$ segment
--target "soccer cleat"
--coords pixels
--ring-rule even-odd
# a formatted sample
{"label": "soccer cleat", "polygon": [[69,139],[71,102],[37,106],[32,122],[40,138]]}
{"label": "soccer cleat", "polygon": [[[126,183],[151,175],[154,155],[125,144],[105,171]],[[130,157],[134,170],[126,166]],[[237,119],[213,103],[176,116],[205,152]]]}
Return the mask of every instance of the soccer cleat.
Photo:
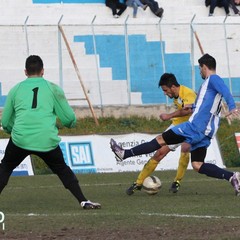
{"label": "soccer cleat", "polygon": [[111,139],[110,142],[110,146],[112,150],[116,157],[116,161],[118,162],[122,162],[124,158],[124,154],[125,150],[121,148],[121,147],[117,145],[116,141],[113,139]]}
{"label": "soccer cleat", "polygon": [[235,172],[231,178],[230,179],[231,185],[234,187],[236,196],[240,196],[240,174],[239,172]]}
{"label": "soccer cleat", "polygon": [[83,201],[81,202],[81,206],[82,208],[87,210],[92,209],[100,209],[101,207],[102,206],[98,203],[91,202],[90,200],[86,200],[88,201]]}
{"label": "soccer cleat", "polygon": [[130,195],[134,194],[134,192],[138,190],[139,191],[141,191],[142,187],[142,185],[138,185],[135,181],[126,191],[127,196],[128,195]]}
{"label": "soccer cleat", "polygon": [[169,192],[176,193],[177,193],[180,187],[180,182],[178,181],[174,182],[173,182],[169,190]]}

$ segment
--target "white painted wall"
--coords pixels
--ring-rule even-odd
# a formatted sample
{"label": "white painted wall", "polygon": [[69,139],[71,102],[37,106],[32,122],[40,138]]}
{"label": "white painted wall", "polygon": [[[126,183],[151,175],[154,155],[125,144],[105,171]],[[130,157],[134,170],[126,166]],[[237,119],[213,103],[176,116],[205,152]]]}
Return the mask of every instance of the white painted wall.
{"label": "white painted wall", "polygon": [[[45,78],[59,84],[59,61],[58,30],[57,25],[62,15],[61,23],[68,39],[72,40],[73,36],[80,30],[82,34],[92,34],[91,24],[95,16],[94,25],[95,34],[123,34],[125,22],[129,14],[127,22],[129,34],[145,33],[148,41],[159,41],[161,36],[166,43],[166,53],[186,53],[191,51],[191,37],[189,24],[195,14],[194,25],[205,52],[213,53],[218,62],[218,73],[224,77],[240,77],[239,61],[240,57],[239,33],[240,17],[231,17],[225,18],[223,9],[216,8],[214,17],[208,18],[208,9],[204,5],[204,0],[159,0],[159,5],[165,9],[164,16],[161,21],[162,37],[159,33],[159,18],[152,14],[150,9],[143,11],[139,9],[137,19],[132,19],[132,9],[128,8],[121,18],[113,19],[110,9],[103,4],[55,4],[47,5],[43,4],[33,5],[31,0],[0,0],[0,7],[1,11],[0,18],[0,81],[2,85],[2,94],[6,95],[12,86],[25,78],[23,69],[26,57],[30,54],[38,54],[43,58],[45,65]],[[79,69],[89,97],[93,105],[101,105],[101,99],[104,105],[120,105],[128,104],[127,84],[126,79],[112,82],[112,68],[101,68],[97,71],[96,62],[99,62],[99,56],[86,55],[84,45],[79,43],[71,44],[71,48]],[[86,101],[74,101],[70,99],[85,98],[82,89],[65,45],[62,39],[63,88],[72,105],[87,105]],[[141,93],[131,93],[131,104],[141,104]],[[194,39],[194,62],[197,66],[197,60],[201,54]],[[229,57],[230,68],[226,65]],[[226,30],[221,24],[225,21]],[[99,86],[98,77],[102,81]],[[25,21],[27,28],[23,28]],[[102,95],[98,94],[101,89]],[[225,39],[227,35],[227,46]]]}

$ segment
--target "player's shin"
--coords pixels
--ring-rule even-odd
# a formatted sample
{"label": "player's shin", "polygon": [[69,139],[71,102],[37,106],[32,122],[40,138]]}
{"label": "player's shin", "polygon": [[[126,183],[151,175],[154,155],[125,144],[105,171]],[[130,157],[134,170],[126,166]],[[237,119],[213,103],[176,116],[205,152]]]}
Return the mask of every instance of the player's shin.
{"label": "player's shin", "polygon": [[144,143],[136,146],[136,147],[126,150],[125,151],[124,158],[132,157],[133,156],[137,156],[139,155],[151,153],[161,148],[161,146],[156,139],[155,137],[154,139],[149,142]]}
{"label": "player's shin", "polygon": [[232,172],[227,171],[227,170],[220,168],[214,164],[207,163],[203,163],[198,172],[201,174],[204,174],[210,177],[221,179],[225,179],[225,180],[229,181],[230,177],[232,176]]}
{"label": "player's shin", "polygon": [[157,166],[159,162],[152,158],[150,158],[148,162],[144,165],[144,167],[138,176],[137,181],[136,180],[137,185],[142,185],[143,182],[145,178],[149,176],[153,173]]}
{"label": "player's shin", "polygon": [[180,159],[179,158],[179,163],[176,176],[174,180],[174,182],[181,181],[184,176],[187,169],[187,168],[189,161],[190,158],[189,153],[185,153],[181,152]]}

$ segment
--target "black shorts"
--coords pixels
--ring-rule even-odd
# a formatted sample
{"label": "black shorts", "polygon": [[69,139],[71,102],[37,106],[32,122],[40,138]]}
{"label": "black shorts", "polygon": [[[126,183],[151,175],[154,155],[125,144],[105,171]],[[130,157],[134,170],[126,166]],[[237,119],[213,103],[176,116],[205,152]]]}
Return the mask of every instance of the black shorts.
{"label": "black shorts", "polygon": [[206,158],[207,148],[205,147],[201,147],[197,148],[195,150],[191,151],[191,162],[204,162],[205,156]]}
{"label": "black shorts", "polygon": [[177,144],[181,143],[185,141],[185,137],[178,135],[175,133],[170,129],[162,133],[162,136],[167,145]]}
{"label": "black shorts", "polygon": [[[169,145],[181,143],[185,141],[185,137],[175,134],[171,129],[167,131],[162,133],[162,136],[167,145]],[[205,147],[200,147],[191,151],[191,162],[204,162],[205,156],[206,158],[207,148]]]}

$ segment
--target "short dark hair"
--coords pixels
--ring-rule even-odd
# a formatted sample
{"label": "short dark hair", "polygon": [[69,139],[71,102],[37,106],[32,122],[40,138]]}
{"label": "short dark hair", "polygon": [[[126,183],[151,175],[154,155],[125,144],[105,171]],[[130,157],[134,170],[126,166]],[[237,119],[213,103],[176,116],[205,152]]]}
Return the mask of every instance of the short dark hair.
{"label": "short dark hair", "polygon": [[39,56],[35,55],[31,55],[26,59],[25,68],[26,70],[29,75],[32,75],[39,74],[43,68],[43,62],[41,58]]}
{"label": "short dark hair", "polygon": [[159,85],[158,85],[159,87],[164,85],[170,88],[171,86],[172,88],[172,85],[179,87],[180,85],[177,81],[177,80],[174,74],[170,73],[164,73],[161,77],[159,81]]}
{"label": "short dark hair", "polygon": [[201,67],[204,65],[205,65],[209,68],[208,69],[212,70],[216,70],[216,62],[215,58],[208,54],[204,54],[201,58],[199,58],[198,62]]}

